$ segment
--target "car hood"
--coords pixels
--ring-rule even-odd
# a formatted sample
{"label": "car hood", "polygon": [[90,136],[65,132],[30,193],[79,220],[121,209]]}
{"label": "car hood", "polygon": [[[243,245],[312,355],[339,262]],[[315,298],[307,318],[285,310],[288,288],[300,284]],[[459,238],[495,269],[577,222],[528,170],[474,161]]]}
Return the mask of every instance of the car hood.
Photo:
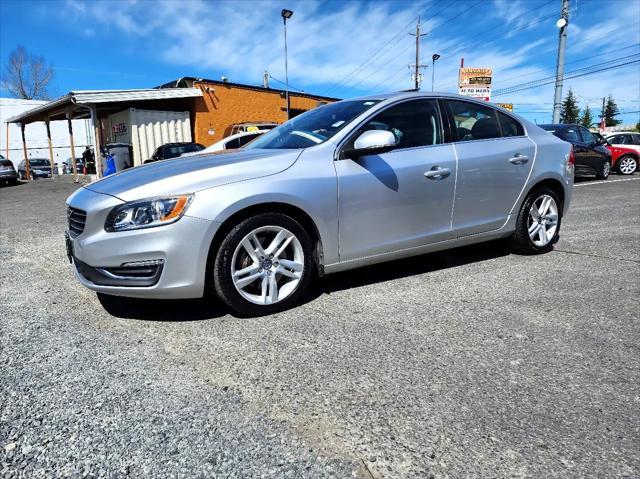
{"label": "car hood", "polygon": [[252,149],[250,150],[234,150],[160,161],[132,168],[90,184],[84,187],[95,192],[111,195],[125,201],[130,201],[162,195],[192,193],[197,191],[227,184],[276,174],[290,167],[300,155],[301,150],[278,150]]}

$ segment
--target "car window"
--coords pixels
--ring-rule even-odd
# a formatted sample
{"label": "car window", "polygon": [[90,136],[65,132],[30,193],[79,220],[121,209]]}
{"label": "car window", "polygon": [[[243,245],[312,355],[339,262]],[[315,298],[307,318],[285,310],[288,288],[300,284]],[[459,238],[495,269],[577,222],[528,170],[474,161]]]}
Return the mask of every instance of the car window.
{"label": "car window", "polygon": [[520,123],[514,119],[507,115],[501,112],[498,112],[498,117],[500,124],[501,129],[502,137],[524,136],[524,129]]}
{"label": "car window", "polygon": [[0,166],[4,167],[8,167],[13,166],[12,162],[8,160],[2,159],[0,159]]}
{"label": "car window", "polygon": [[240,145],[239,140],[240,139],[236,138],[227,142],[224,147],[226,149],[235,149],[239,148]]}
{"label": "car window", "polygon": [[585,128],[583,127],[579,127],[579,128],[583,142],[589,144],[595,143],[596,141],[595,137]]}
{"label": "car window", "polygon": [[436,101],[424,99],[404,102],[388,108],[377,115],[357,131],[356,138],[362,132],[370,130],[382,130],[392,132],[396,138],[398,143],[397,148],[406,148],[433,145],[442,143],[439,113]]}
{"label": "car window", "polygon": [[257,134],[252,134],[243,136],[237,139],[238,143],[238,147],[241,147],[245,145],[260,135],[259,133],[255,133]]}
{"label": "car window", "polygon": [[450,107],[454,122],[454,137],[459,141],[481,140],[485,139],[498,138],[501,136],[500,129],[495,110],[478,104],[463,101],[453,100],[448,100]]}
{"label": "car window", "polygon": [[355,100],[341,101],[329,104],[312,109],[263,134],[247,147],[251,149],[294,149],[310,147],[322,143],[332,137],[362,113],[376,104],[381,100],[368,100]]}
{"label": "car window", "polygon": [[626,145],[630,145],[633,144],[633,140],[631,135],[626,134],[621,136],[621,143]]}
{"label": "car window", "polygon": [[575,127],[567,127],[563,132],[563,134],[562,139],[563,139],[570,142],[580,142],[582,141],[580,135],[579,137],[578,129]]}
{"label": "car window", "polygon": [[630,135],[631,137],[631,142],[630,144],[636,145],[640,145],[640,135],[636,134],[632,135]]}

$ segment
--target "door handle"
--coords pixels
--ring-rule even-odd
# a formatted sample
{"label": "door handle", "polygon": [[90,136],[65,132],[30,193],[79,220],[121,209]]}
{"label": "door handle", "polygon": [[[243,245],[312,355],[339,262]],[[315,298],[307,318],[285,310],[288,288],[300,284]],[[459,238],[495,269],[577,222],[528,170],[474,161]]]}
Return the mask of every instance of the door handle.
{"label": "door handle", "polygon": [[516,165],[520,165],[525,164],[529,161],[529,157],[525,155],[516,154],[515,156],[509,159],[509,162]]}
{"label": "door handle", "polygon": [[446,168],[442,168],[435,166],[432,170],[425,172],[424,175],[427,179],[439,180],[443,179],[449,176],[451,173],[450,169]]}

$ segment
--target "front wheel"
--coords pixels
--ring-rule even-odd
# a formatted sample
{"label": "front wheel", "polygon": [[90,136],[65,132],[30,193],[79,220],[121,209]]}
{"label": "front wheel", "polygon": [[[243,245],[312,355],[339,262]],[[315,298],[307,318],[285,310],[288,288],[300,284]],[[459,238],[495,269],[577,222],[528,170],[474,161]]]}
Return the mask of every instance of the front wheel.
{"label": "front wheel", "polygon": [[624,156],[618,160],[617,168],[619,173],[623,175],[631,175],[635,173],[637,169],[638,165],[638,161],[634,157],[630,156]]}
{"label": "front wheel", "polygon": [[602,166],[600,172],[596,173],[596,178],[599,180],[603,180],[607,179],[610,173],[611,168],[611,164],[609,161],[605,161]]}
{"label": "front wheel", "polygon": [[514,250],[523,254],[539,254],[549,252],[558,240],[561,220],[560,202],[556,193],[548,187],[542,187],[530,193],[522,205],[516,223],[516,229],[512,237],[512,245]]}
{"label": "front wheel", "polygon": [[289,216],[278,213],[268,213],[251,217],[242,221],[226,235],[215,257],[213,267],[213,277],[216,293],[230,308],[241,315],[252,316],[259,316],[283,310],[295,304],[306,291],[314,270],[312,240],[299,223]]}

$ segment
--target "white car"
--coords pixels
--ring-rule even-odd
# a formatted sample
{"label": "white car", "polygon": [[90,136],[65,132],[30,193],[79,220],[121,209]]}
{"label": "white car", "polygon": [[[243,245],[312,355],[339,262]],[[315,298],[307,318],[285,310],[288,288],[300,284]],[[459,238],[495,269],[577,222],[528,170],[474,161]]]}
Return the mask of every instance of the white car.
{"label": "white car", "polygon": [[259,131],[245,132],[232,135],[221,140],[211,145],[203,150],[182,154],[181,157],[186,157],[221,151],[241,148],[245,145],[259,136],[267,132],[269,130],[257,130]]}
{"label": "white car", "polygon": [[640,133],[634,132],[627,132],[623,131],[609,134],[608,133],[605,137],[608,142],[614,146],[617,146],[634,149],[640,153]]}

